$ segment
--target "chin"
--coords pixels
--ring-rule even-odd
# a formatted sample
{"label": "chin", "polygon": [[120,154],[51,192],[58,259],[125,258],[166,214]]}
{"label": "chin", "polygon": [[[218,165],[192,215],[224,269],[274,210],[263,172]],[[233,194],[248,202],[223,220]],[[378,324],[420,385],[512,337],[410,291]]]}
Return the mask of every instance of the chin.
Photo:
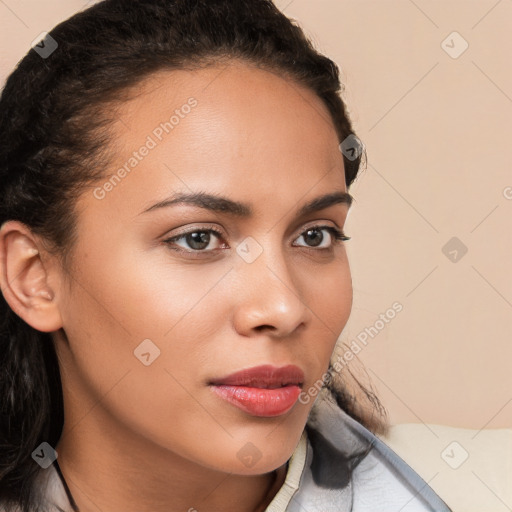
{"label": "chin", "polygon": [[[232,455],[227,458],[228,467],[227,470],[233,473],[242,475],[256,475],[271,472],[282,466],[289,460],[297,445],[303,430],[302,428],[291,431],[280,424],[273,432],[272,427],[267,427],[262,434],[251,436],[245,436],[242,441],[233,441],[231,449],[229,451]],[[237,447],[233,452],[233,446]]]}

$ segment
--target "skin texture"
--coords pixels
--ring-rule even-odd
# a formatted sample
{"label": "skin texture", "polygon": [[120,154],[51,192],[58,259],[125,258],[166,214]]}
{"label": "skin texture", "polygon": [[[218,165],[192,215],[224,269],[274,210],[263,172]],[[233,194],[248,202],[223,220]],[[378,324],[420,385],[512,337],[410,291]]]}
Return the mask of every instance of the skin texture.
{"label": "skin texture", "polygon": [[[323,229],[322,249],[303,233],[315,224],[344,227],[349,206],[339,203],[299,219],[295,212],[308,201],[332,191],[346,191],[343,162],[334,126],[324,105],[313,92],[274,73],[232,59],[228,65],[217,65],[194,71],[165,71],[146,79],[135,98],[121,105],[113,131],[117,155],[100,186],[127,161],[157,126],[194,96],[198,104],[118,183],[101,200],[88,188],[78,200],[78,243],[75,248],[72,272],[68,275],[26,226],[10,220],[0,230],[2,291],[13,310],[35,329],[52,333],[58,353],[64,393],[65,419],[63,434],[57,446],[59,464],[81,511],[262,511],[284,482],[287,462],[299,440],[313,403],[296,403],[288,413],[270,418],[251,416],[216,396],[207,385],[209,380],[260,364],[295,364],[305,372],[305,391],[324,375],[337,340],[349,317],[352,304],[352,285],[345,245]],[[177,192],[206,191],[250,204],[255,213],[248,219],[186,205],[171,206],[140,214],[143,210]],[[172,247],[199,252],[183,238],[173,245],[162,241],[185,231],[219,229],[221,238],[211,234],[209,245],[197,259],[174,251]],[[157,346],[161,354],[147,367],[133,353],[146,338]],[[250,236],[263,250],[250,264],[235,249]],[[236,454],[250,442],[261,456],[256,464],[248,468]]]}

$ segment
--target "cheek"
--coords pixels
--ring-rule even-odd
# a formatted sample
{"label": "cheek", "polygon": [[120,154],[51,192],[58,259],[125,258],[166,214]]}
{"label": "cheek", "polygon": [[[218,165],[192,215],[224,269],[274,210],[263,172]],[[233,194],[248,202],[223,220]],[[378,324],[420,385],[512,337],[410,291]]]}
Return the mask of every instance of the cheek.
{"label": "cheek", "polygon": [[[114,270],[121,272],[122,266],[109,266],[105,263],[96,272],[91,271],[87,280],[87,291],[81,286],[76,287],[63,316],[66,334],[70,342],[72,355],[64,364],[70,368],[68,386],[80,399],[83,417],[85,411],[95,411],[94,415],[86,414],[83,427],[97,415],[105,415],[156,444],[191,458],[200,457],[195,451],[206,431],[222,440],[226,431],[207,414],[199,396],[205,366],[209,358],[204,346],[213,339],[210,333],[220,319],[213,309],[222,297],[213,293],[216,275],[197,281],[191,276],[180,276],[188,292],[184,294],[176,279],[163,279],[147,266],[145,272],[134,272],[132,279],[123,279]],[[109,421],[100,418],[101,425],[110,425]]]}
{"label": "cheek", "polygon": [[341,334],[347,323],[351,313],[353,298],[353,291],[349,265],[347,259],[341,261],[336,265],[331,265],[316,273],[314,282],[309,281],[305,288],[309,291],[304,295],[309,298],[307,303],[313,313],[312,322],[314,326],[312,330],[317,334],[309,337],[314,339],[314,349],[311,354],[316,361],[318,370],[316,377],[320,378],[327,369],[331,357]]}
{"label": "cheek", "polygon": [[308,306],[312,310],[314,318],[313,322],[318,322],[333,334],[338,336],[347,322],[351,312],[353,297],[353,291],[349,264],[345,256],[334,263],[320,267],[313,273],[305,273],[302,277],[302,283],[303,295]]}

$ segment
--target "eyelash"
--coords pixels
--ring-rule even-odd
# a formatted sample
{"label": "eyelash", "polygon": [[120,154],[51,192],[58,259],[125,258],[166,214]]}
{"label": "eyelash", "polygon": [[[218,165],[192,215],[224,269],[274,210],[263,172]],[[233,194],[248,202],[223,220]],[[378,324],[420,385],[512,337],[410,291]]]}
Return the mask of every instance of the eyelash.
{"label": "eyelash", "polygon": [[[216,250],[198,250],[191,249],[189,250],[178,247],[171,247],[172,243],[180,240],[190,234],[199,232],[214,233],[217,238],[222,239],[223,234],[219,231],[213,228],[195,228],[195,229],[188,231],[164,240],[162,241],[169,245],[171,249],[179,253],[192,254],[201,254],[206,253],[206,254],[214,252]],[[343,241],[347,241],[351,239],[351,237],[346,236],[343,232],[335,227],[326,225],[316,225],[309,227],[298,236],[302,236],[311,230],[326,230],[333,236],[333,241],[330,247],[326,248],[315,249],[314,247],[300,246],[319,251],[332,251],[334,247],[340,245]]]}

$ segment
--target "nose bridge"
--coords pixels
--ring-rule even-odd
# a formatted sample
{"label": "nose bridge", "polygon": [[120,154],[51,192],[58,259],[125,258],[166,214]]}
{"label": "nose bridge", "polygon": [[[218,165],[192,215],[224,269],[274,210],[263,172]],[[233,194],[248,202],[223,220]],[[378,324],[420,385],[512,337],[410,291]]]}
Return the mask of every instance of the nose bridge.
{"label": "nose bridge", "polygon": [[307,320],[309,311],[302,296],[302,291],[297,285],[293,274],[290,269],[293,268],[286,259],[286,254],[281,244],[275,241],[275,237],[267,233],[267,236],[256,239],[248,237],[242,241],[236,249],[240,260],[237,266],[238,277],[241,281],[244,289],[240,291],[239,312],[243,317],[242,322],[248,327],[256,327],[260,325],[273,326],[284,333],[292,331],[303,322]]}
{"label": "nose bridge", "polygon": [[236,249],[239,256],[244,262],[240,264],[242,271],[254,276],[256,283],[261,277],[272,278],[278,281],[280,286],[288,289],[289,293],[299,294],[299,290],[295,290],[295,285],[286,260],[286,256],[280,243],[275,240],[275,236],[268,234],[260,237],[257,240],[249,235]]}

